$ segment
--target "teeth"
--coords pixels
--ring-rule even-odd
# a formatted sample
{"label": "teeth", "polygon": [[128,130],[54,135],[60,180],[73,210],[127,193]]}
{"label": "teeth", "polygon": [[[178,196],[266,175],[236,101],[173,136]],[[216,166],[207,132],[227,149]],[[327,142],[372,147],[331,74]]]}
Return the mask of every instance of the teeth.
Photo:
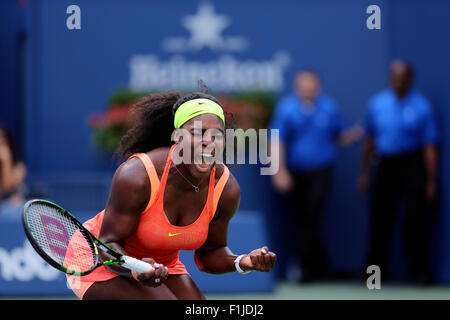
{"label": "teeth", "polygon": [[214,156],[210,154],[202,154],[203,157],[208,157],[212,158]]}

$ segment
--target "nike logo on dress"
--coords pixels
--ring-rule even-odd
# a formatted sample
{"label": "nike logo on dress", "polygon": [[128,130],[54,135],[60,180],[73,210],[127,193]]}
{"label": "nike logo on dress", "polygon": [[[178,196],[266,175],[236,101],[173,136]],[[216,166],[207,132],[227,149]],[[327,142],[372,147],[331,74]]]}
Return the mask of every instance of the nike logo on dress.
{"label": "nike logo on dress", "polygon": [[169,232],[168,236],[171,237],[182,234],[180,233],[173,233]]}

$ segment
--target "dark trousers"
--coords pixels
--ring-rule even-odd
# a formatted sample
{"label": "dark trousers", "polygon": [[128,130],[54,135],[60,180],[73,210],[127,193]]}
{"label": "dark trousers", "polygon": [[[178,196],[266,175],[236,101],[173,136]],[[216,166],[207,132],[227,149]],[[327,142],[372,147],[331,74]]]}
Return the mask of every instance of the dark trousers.
{"label": "dark trousers", "polygon": [[427,252],[430,216],[430,211],[425,198],[425,182],[426,174],[422,151],[395,157],[382,157],[375,172],[371,203],[370,245],[368,259],[368,265],[378,265],[381,271],[382,279],[386,279],[388,271],[388,262],[395,218],[399,205],[403,201],[405,213],[402,223],[404,235],[405,251],[409,259],[410,271],[413,278],[428,276],[427,267]]}
{"label": "dark trousers", "polygon": [[299,249],[299,263],[302,270],[302,277],[309,278],[319,277],[325,274],[328,270],[327,258],[320,230],[323,214],[324,205],[330,190],[333,169],[329,166],[328,168],[304,173],[292,173],[294,180],[294,187],[289,195],[293,220],[298,231],[297,238]]}

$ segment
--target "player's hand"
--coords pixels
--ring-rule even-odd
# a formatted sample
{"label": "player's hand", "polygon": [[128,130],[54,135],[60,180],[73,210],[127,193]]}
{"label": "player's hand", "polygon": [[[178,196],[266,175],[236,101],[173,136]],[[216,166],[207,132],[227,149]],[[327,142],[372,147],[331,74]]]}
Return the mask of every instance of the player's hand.
{"label": "player's hand", "polygon": [[240,261],[239,265],[244,271],[251,270],[265,272],[269,272],[274,266],[276,259],[276,253],[270,252],[267,246],[263,246],[262,248],[256,249],[252,251]]}
{"label": "player's hand", "polygon": [[168,275],[168,268],[161,264],[156,263],[154,259],[150,258],[143,258],[142,260],[152,265],[154,269],[143,273],[138,273],[132,270],[131,272],[134,278],[138,281],[147,286],[157,287],[163,283],[167,279]]}

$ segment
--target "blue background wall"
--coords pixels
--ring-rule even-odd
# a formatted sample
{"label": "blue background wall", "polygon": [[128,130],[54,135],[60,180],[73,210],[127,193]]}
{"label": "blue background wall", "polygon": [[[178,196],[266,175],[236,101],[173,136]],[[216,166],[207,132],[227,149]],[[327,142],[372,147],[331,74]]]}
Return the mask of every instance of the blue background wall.
{"label": "blue background wall", "polygon": [[[162,49],[161,42],[168,37],[189,37],[188,31],[181,26],[181,19],[188,14],[194,15],[200,2],[165,1],[41,0],[28,1],[21,7],[17,1],[7,0],[0,3],[1,40],[0,78],[1,120],[8,123],[20,141],[30,173],[30,179],[71,183],[82,173],[86,184],[97,182],[99,174],[108,177],[114,168],[109,158],[93,146],[87,118],[94,111],[102,111],[114,89],[129,85],[129,58],[135,54],[152,54],[165,61],[175,55]],[[288,52],[290,62],[283,72],[284,86],[276,92],[280,96],[289,92],[294,72],[301,67],[316,68],[323,77],[324,90],[338,101],[344,117],[352,123],[362,119],[368,98],[386,85],[388,63],[394,57],[406,57],[416,66],[417,86],[434,104],[443,133],[442,154],[442,193],[440,210],[437,216],[432,251],[439,282],[450,282],[450,236],[447,231],[450,226],[450,199],[445,196],[450,188],[449,158],[450,154],[450,134],[444,125],[450,121],[450,81],[448,76],[450,67],[450,28],[447,22],[450,17],[450,3],[445,1],[359,1],[251,1],[213,1],[215,13],[231,17],[231,25],[223,31],[223,36],[243,36],[249,40],[249,49],[227,54],[238,60],[271,60],[278,51]],[[360,145],[340,150],[333,189],[323,227],[333,269],[337,271],[355,271],[361,269],[367,246],[367,220],[366,199],[354,190]],[[259,210],[269,223],[269,243],[279,255],[277,274],[283,276],[295,249],[290,236],[289,218],[281,196],[274,193],[268,177],[260,176],[257,166],[243,166],[234,172],[241,185],[242,193],[241,210]],[[80,196],[84,187],[81,181],[80,187],[59,195],[71,208],[96,211],[103,206],[105,195],[96,196],[86,191]],[[399,231],[394,247],[392,273],[399,279],[406,278]],[[366,29],[366,7],[375,3],[381,8],[382,30]],[[81,7],[81,30],[67,30],[66,25],[66,7],[75,3]],[[212,61],[225,53],[204,48],[199,51],[180,53],[187,60]],[[26,36],[24,59],[20,57],[19,36],[22,30]],[[16,70],[26,69],[23,80]]]}

